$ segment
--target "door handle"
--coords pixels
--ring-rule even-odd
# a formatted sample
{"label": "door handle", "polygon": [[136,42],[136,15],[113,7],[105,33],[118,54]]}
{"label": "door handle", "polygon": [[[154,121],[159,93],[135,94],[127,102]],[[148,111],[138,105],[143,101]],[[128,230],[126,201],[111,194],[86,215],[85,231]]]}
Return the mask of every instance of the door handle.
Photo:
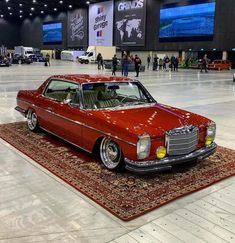
{"label": "door handle", "polygon": [[50,112],[54,111],[53,110],[53,108],[51,107],[47,107],[47,110]]}

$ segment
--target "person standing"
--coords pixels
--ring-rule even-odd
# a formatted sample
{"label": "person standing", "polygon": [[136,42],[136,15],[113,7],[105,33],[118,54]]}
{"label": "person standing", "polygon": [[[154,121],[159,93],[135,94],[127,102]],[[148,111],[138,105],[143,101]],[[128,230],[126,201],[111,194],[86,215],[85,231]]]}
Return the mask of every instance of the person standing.
{"label": "person standing", "polygon": [[139,73],[141,65],[141,59],[137,56],[139,55],[135,55],[135,59],[134,60],[135,66],[136,76],[134,77],[138,77],[139,75]]}
{"label": "person standing", "polygon": [[97,68],[100,69],[101,68],[100,64],[101,65],[100,61],[101,63],[101,53],[98,53],[97,57],[97,61],[98,65]]}
{"label": "person standing", "polygon": [[177,71],[178,72],[179,58],[180,57],[176,57],[174,63],[174,71]]}
{"label": "person standing", "polygon": [[117,54],[115,54],[112,59],[112,75],[116,76],[116,73],[118,62],[116,55]]}
{"label": "person standing", "polygon": [[168,56],[166,56],[164,57],[165,71],[169,71],[169,64],[170,60]]}
{"label": "person standing", "polygon": [[154,55],[153,64],[153,70],[158,70],[158,58],[156,54]]}
{"label": "person standing", "polygon": [[207,67],[208,63],[207,54],[205,54],[202,60],[201,65],[201,73],[204,68],[205,72],[207,72]]}
{"label": "person standing", "polygon": [[104,69],[104,61],[102,55],[100,53],[100,68]]}
{"label": "person standing", "polygon": [[45,66],[50,66],[50,56],[48,52],[46,55],[46,62]]}
{"label": "person standing", "polygon": [[170,65],[171,71],[175,71],[174,64],[175,66],[175,57],[176,56],[172,55],[170,61]]}
{"label": "person standing", "polygon": [[148,70],[150,65],[151,59],[150,54],[149,56],[148,54],[147,61],[147,68]]}
{"label": "person standing", "polygon": [[128,75],[128,70],[130,61],[127,55],[125,54],[124,53],[122,60],[123,74],[123,75],[127,77]]}
{"label": "person standing", "polygon": [[159,70],[162,70],[163,65],[163,61],[161,57],[159,60]]}

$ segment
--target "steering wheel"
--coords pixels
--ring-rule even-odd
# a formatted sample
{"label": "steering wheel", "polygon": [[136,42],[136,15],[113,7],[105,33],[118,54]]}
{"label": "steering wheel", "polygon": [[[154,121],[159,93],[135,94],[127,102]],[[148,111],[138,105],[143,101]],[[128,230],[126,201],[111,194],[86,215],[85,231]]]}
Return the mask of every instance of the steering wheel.
{"label": "steering wheel", "polygon": [[138,101],[138,97],[135,95],[128,95],[130,96],[126,96],[120,101],[122,102],[127,98],[136,98]]}

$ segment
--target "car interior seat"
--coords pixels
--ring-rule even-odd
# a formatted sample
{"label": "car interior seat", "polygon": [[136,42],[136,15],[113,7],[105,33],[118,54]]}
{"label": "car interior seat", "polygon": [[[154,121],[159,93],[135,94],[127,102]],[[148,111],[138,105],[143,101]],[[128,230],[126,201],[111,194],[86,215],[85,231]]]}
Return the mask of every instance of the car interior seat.
{"label": "car interior seat", "polygon": [[97,97],[98,100],[97,101],[95,104],[97,107],[98,108],[105,108],[114,107],[120,105],[120,101],[114,97],[112,96],[111,92],[107,92],[99,91]]}
{"label": "car interior seat", "polygon": [[97,107],[95,105],[97,101],[98,92],[93,90],[84,90],[83,92],[84,104],[85,108],[89,109],[93,109]]}

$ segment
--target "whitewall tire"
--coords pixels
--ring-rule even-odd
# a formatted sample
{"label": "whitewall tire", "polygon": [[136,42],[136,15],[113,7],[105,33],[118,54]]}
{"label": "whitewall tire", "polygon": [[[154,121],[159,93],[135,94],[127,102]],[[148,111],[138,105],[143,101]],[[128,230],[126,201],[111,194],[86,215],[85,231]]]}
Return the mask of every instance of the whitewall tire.
{"label": "whitewall tire", "polygon": [[125,170],[124,169],[124,160],[122,151],[118,144],[112,140],[104,137],[100,145],[100,157],[105,167],[110,170],[121,171]]}
{"label": "whitewall tire", "polygon": [[27,115],[27,125],[30,131],[36,132],[39,128],[38,118],[36,114],[33,110],[29,109]]}

